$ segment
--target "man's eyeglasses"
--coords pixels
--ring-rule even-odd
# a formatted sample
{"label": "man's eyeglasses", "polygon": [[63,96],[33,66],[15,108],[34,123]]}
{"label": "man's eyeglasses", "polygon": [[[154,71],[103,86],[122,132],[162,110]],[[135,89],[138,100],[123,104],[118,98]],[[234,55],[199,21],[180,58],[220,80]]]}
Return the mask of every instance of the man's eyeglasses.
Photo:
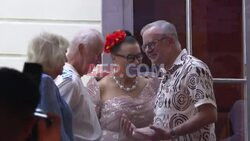
{"label": "man's eyeglasses", "polygon": [[159,39],[154,40],[146,44],[142,45],[142,50],[145,52],[147,49],[150,50],[154,49],[160,41],[161,41],[168,38],[166,35],[165,37],[163,37]]}
{"label": "man's eyeglasses", "polygon": [[117,56],[122,57],[126,59],[128,59],[126,60],[130,63],[133,63],[135,60],[136,58],[140,63],[142,61],[143,57],[144,56],[140,53],[136,55],[134,55],[130,54],[126,56],[119,54],[114,54]]}

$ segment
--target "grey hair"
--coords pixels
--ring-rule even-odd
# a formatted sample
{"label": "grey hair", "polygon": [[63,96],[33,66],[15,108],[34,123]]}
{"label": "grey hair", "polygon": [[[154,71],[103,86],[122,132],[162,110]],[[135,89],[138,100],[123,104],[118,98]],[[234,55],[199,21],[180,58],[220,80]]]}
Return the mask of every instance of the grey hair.
{"label": "grey hair", "polygon": [[86,45],[86,47],[92,49],[96,50],[100,45],[100,44],[104,42],[103,36],[102,36],[100,32],[95,29],[82,29],[73,39],[71,42],[70,46],[68,52],[69,50],[69,54],[73,55],[74,54],[78,51],[78,46],[81,44]]}
{"label": "grey hair", "polygon": [[178,38],[177,32],[175,26],[171,23],[164,20],[159,20],[148,24],[143,27],[140,33],[141,33],[141,37],[143,35],[145,31],[153,27],[155,27],[159,29],[160,29],[160,30],[161,33],[159,34],[163,34],[171,37],[175,40],[175,42],[179,43]]}
{"label": "grey hair", "polygon": [[44,72],[54,70],[56,66],[61,65],[62,65],[65,63],[66,59],[65,55],[68,47],[69,46],[69,42],[62,36],[50,33],[45,32],[43,33],[42,33],[33,39],[30,43],[28,49],[28,54],[27,52],[28,57],[28,61],[31,62],[38,63],[42,65]]}

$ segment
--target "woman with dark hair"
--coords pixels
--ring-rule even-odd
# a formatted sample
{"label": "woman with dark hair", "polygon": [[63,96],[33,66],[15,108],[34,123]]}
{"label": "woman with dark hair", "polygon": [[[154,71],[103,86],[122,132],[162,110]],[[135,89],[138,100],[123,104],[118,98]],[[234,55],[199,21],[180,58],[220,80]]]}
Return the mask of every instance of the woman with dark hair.
{"label": "woman with dark hair", "polygon": [[102,79],[96,84],[89,85],[89,89],[92,89],[92,93],[98,98],[96,105],[97,105],[99,120],[103,130],[103,135],[101,140],[107,141],[130,140],[134,140],[121,134],[120,125],[121,117],[124,115],[132,121],[136,127],[143,127],[148,125],[152,123],[154,115],[153,112],[154,98],[155,100],[156,93],[158,86],[155,80],[146,78],[142,76],[139,76],[137,69],[141,62],[143,57],[138,43],[136,39],[128,32],[122,30],[118,30],[113,33],[108,35],[107,34],[104,52],[111,53],[113,63],[117,66],[118,70]]}

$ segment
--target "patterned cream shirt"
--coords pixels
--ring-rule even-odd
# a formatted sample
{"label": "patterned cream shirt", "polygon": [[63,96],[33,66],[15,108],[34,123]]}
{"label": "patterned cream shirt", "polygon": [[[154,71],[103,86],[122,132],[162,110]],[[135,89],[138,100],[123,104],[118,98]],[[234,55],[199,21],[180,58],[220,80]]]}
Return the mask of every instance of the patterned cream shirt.
{"label": "patterned cream shirt", "polygon": [[[173,65],[169,70],[165,71],[163,80],[161,82],[157,95],[155,106],[155,113],[154,124],[161,127],[170,129],[175,127],[183,123],[193,117],[197,112],[197,107],[198,107],[204,104],[211,104],[215,107],[217,107],[216,104],[213,89],[213,83],[211,74],[207,65],[200,60],[192,56],[188,55],[186,50],[184,49],[176,59]],[[214,123],[205,126],[199,130],[193,133],[178,137],[178,138],[174,140],[182,141],[215,141],[216,139],[215,132],[214,134],[215,127]]]}

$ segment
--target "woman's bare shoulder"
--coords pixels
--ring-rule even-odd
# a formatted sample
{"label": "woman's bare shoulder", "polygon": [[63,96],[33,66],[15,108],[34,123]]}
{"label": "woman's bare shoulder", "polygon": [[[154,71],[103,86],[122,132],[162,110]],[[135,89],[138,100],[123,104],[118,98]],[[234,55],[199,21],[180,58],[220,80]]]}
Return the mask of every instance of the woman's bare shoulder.
{"label": "woman's bare shoulder", "polygon": [[106,86],[107,88],[110,84],[112,78],[110,77],[112,76],[105,76],[105,77],[98,81],[98,86],[99,84],[100,89],[105,89]]}
{"label": "woman's bare shoulder", "polygon": [[149,79],[145,77],[141,76],[138,76],[139,80],[139,82],[146,84],[149,82]]}

